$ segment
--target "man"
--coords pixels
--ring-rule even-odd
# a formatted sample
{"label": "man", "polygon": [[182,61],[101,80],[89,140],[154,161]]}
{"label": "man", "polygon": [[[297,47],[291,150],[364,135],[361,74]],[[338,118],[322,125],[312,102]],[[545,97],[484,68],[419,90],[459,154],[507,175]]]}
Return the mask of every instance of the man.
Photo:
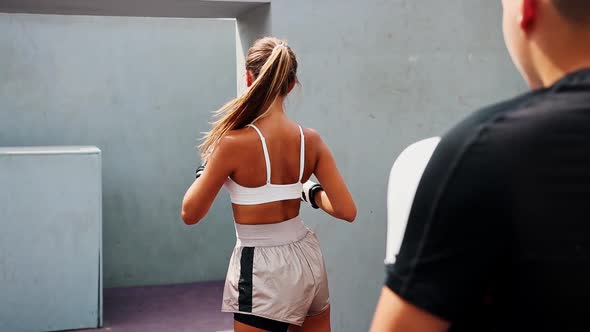
{"label": "man", "polygon": [[503,0],[505,41],[516,66],[533,91],[474,113],[445,135],[436,147],[423,173],[415,194],[401,246],[394,263],[387,266],[387,278],[376,310],[371,332],[389,331],[584,331],[590,329],[590,179],[590,0]]}

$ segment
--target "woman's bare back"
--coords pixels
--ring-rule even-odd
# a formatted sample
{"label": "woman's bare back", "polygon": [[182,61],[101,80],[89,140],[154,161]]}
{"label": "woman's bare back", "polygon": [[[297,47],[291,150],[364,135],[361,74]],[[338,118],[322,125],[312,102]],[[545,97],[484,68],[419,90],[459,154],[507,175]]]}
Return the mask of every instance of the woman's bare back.
{"label": "woman's bare back", "polygon": [[[271,185],[284,185],[297,183],[299,179],[301,138],[298,125],[283,116],[265,118],[255,124],[265,138],[268,150],[271,168]],[[237,151],[234,162],[237,166],[230,176],[232,180],[242,186],[252,188],[266,185],[266,168],[264,154],[261,140],[254,128],[247,127],[227,134],[241,146]],[[263,224],[276,223],[291,219],[299,215],[300,199],[292,199],[263,204],[253,205],[242,205],[232,204],[235,221],[241,224]],[[313,144],[313,131],[304,129],[305,145],[305,162],[302,183],[309,179],[315,168],[316,156]]]}

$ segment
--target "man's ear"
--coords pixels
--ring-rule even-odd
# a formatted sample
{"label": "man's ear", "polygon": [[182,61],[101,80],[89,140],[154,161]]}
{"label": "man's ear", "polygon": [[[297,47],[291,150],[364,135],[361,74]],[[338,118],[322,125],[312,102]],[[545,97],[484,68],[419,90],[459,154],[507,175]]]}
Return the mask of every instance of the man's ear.
{"label": "man's ear", "polygon": [[537,10],[538,6],[537,1],[539,0],[522,0],[522,5],[520,19],[520,26],[525,32],[529,32],[532,28],[537,18]]}

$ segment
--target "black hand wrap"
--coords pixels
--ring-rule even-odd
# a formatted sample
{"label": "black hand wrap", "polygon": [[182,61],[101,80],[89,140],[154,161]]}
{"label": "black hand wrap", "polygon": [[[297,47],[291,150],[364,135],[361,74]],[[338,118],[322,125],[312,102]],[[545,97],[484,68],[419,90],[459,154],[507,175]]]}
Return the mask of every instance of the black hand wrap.
{"label": "black hand wrap", "polygon": [[306,201],[307,202],[315,209],[319,209],[319,207],[316,202],[315,197],[318,192],[323,191],[323,189],[321,185],[312,181],[307,181],[303,186],[302,196],[302,200]]}
{"label": "black hand wrap", "polygon": [[198,179],[202,174],[205,168],[205,165],[202,165],[198,167],[196,171],[196,179]]}

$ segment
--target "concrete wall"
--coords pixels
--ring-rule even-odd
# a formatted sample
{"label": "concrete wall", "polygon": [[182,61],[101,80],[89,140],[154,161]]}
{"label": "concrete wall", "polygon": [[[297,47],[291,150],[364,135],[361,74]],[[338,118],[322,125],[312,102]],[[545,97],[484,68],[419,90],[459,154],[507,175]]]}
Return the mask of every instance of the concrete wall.
{"label": "concrete wall", "polygon": [[13,332],[50,331],[97,327],[101,322],[102,309],[101,250],[102,207],[101,200],[101,165],[100,150],[90,147],[53,147],[49,148],[0,148],[0,331]]}
{"label": "concrete wall", "polygon": [[226,273],[228,258],[235,240],[228,200],[223,194],[204,221],[196,227],[185,226],[179,218],[182,195],[194,178],[194,171],[199,161],[195,147],[201,132],[207,130],[211,112],[236,94],[235,52],[235,20],[181,19],[0,14],[0,146],[59,145],[96,145],[103,151],[104,271],[105,286],[141,285],[223,279]]}
{"label": "concrete wall", "polygon": [[501,33],[501,1],[473,0],[442,1],[436,0],[409,1],[403,0],[341,1],[336,0],[272,0],[272,34],[287,38],[299,57],[302,89],[291,97],[288,112],[304,125],[317,129],[333,150],[339,166],[357,202],[359,213],[356,223],[351,225],[335,221],[323,214],[306,208],[303,214],[305,221],[317,231],[326,257],[331,291],[333,329],[337,331],[354,332],[367,330],[384,277],[384,258],[386,219],[385,196],[389,170],[394,160],[404,147],[418,139],[442,133],[463,116],[483,105],[515,94],[524,88],[505,51]]}

